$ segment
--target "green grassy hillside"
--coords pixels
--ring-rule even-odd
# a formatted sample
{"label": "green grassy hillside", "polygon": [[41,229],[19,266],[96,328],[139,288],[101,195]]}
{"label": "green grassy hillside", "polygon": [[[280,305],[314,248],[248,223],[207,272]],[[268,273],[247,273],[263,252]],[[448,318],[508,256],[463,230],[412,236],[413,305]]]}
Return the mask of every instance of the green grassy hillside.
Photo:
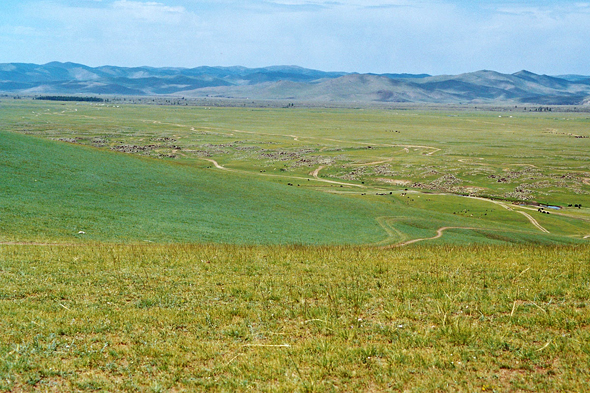
{"label": "green grassy hillside", "polygon": [[0,178],[2,182],[0,197],[0,227],[2,240],[49,240],[74,241],[79,239],[109,241],[163,241],[249,243],[309,243],[314,244],[345,243],[366,243],[385,238],[385,233],[374,218],[386,210],[375,211],[375,206],[363,201],[353,201],[341,196],[313,192],[262,181],[231,173],[220,173],[152,159],[141,158],[4,132],[0,132]]}

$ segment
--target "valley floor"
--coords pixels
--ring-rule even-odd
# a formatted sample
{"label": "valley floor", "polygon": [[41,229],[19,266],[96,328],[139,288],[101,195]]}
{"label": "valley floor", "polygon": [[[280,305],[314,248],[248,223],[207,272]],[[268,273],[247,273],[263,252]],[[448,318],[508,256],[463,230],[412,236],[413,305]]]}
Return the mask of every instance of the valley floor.
{"label": "valley floor", "polygon": [[371,244],[379,246],[396,246],[418,242],[432,244],[585,244],[590,234],[590,174],[587,115],[582,113],[529,113],[518,107],[488,110],[417,107],[399,109],[187,107],[98,103],[64,103],[18,100],[0,102],[4,128],[0,133],[0,177],[3,183],[0,242],[7,243],[152,242],[259,244]]}
{"label": "valley floor", "polygon": [[585,113],[531,113],[515,108],[492,111],[437,109],[187,107],[1,100],[0,128],[0,391],[350,391],[584,391],[590,383],[590,192],[589,119]]}

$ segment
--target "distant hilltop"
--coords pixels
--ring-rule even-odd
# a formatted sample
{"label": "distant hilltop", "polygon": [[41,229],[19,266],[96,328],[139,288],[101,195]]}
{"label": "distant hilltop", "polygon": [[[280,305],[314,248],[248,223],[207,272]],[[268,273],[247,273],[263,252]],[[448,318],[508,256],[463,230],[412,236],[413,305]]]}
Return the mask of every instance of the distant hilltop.
{"label": "distant hilltop", "polygon": [[546,76],[524,71],[508,74],[485,70],[457,75],[432,76],[425,74],[364,74],[340,72],[328,72],[293,66],[274,66],[261,68],[229,67],[168,68],[136,67],[132,68],[111,66],[93,67],[72,63],[51,62],[43,65],[16,63],[0,64],[0,93],[37,96],[42,95],[180,96],[194,98],[211,97],[262,100],[283,100],[329,102],[397,102],[420,103],[524,103],[544,105],[590,105],[590,76],[576,75]]}

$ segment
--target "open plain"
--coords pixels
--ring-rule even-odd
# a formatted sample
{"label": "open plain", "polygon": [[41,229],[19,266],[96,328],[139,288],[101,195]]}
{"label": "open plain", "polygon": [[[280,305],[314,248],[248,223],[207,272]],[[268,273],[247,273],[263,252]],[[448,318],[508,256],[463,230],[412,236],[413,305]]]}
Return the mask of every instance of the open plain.
{"label": "open plain", "polygon": [[590,382],[590,302],[590,115],[586,112],[545,111],[517,106],[498,108],[352,108],[159,105],[2,99],[0,107],[0,388],[9,391],[183,391],[187,390],[244,391],[582,391]]}
{"label": "open plain", "polygon": [[439,228],[450,227],[442,237],[430,240],[428,244],[515,243],[560,244],[581,243],[590,232],[590,117],[588,113],[530,112],[525,108],[509,107],[501,111],[453,110],[396,110],[297,108],[242,108],[140,105],[110,105],[106,103],[61,103],[24,100],[6,100],[1,103],[4,194],[0,241],[66,242],[97,241],[214,242],[252,244],[366,244],[395,245],[413,239],[435,237]]}

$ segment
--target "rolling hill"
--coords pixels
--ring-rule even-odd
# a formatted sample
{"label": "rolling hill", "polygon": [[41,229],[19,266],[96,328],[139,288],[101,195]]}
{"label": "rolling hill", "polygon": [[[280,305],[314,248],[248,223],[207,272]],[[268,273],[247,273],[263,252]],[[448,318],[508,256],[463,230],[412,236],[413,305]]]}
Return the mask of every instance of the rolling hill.
{"label": "rolling hill", "polygon": [[220,174],[205,169],[153,159],[134,157],[119,153],[0,131],[0,180],[2,187],[0,194],[0,241],[18,240],[79,242],[83,240],[121,242],[214,242],[238,244],[361,244],[383,239],[386,234],[375,218],[391,210],[385,205],[377,205],[340,196],[290,187],[233,173]]}

